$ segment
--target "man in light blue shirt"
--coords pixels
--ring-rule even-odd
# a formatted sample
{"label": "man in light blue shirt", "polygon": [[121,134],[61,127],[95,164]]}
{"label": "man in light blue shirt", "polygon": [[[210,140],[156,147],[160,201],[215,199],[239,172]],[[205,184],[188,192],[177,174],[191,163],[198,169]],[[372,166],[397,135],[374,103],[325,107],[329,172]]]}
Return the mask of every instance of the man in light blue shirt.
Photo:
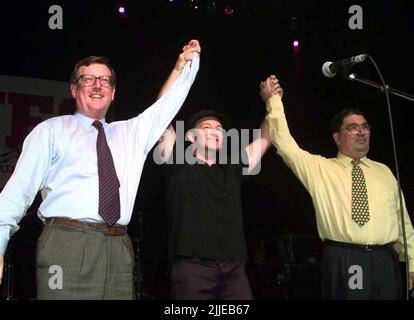
{"label": "man in light blue shirt", "polygon": [[[89,57],[77,62],[71,77],[71,92],[76,102],[77,111],[74,115],[51,118],[37,125],[25,139],[23,149],[13,174],[0,195],[0,283],[2,278],[3,258],[10,235],[18,230],[18,224],[40,189],[43,200],[39,208],[38,217],[46,223],[37,245],[37,294],[39,299],[132,299],[134,294],[133,275],[133,252],[131,242],[126,232],[126,227],[130,220],[143,167],[147,155],[183,104],[198,71],[200,46],[197,40],[192,40],[184,47],[170,76],[164,86],[167,90],[154,104],[136,117],[125,121],[106,123],[105,116],[115,95],[116,77],[113,69],[105,57]],[[104,197],[116,195],[118,209],[115,224],[107,223],[102,214],[102,184],[104,175],[109,175],[108,171],[98,175],[98,130],[104,144],[109,146],[112,168],[115,166],[117,189],[108,193]],[[97,127],[103,127],[102,134]]]}

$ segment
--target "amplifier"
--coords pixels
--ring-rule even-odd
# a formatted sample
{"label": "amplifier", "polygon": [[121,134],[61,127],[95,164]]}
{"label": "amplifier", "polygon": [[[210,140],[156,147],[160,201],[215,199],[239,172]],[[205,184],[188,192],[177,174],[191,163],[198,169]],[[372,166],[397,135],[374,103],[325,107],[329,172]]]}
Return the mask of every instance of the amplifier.
{"label": "amplifier", "polygon": [[317,300],[321,299],[321,273],[319,264],[296,264],[278,260],[272,260],[255,266],[254,274],[250,269],[249,276],[253,291],[254,299],[261,300]]}
{"label": "amplifier", "polygon": [[283,260],[290,263],[305,264],[320,264],[322,248],[322,242],[318,237],[306,235],[292,234],[287,234],[280,238],[263,240],[261,242],[261,248],[264,253],[264,260],[270,260],[274,259]]}

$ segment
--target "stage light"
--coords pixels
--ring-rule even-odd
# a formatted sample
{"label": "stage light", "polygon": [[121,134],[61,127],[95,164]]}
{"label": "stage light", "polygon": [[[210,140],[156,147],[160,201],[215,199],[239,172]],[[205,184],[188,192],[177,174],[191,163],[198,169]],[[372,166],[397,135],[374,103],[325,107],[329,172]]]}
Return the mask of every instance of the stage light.
{"label": "stage light", "polygon": [[230,6],[227,6],[224,11],[225,11],[225,14],[230,15],[232,15],[234,13],[234,9]]}
{"label": "stage light", "polygon": [[216,9],[216,3],[214,2],[210,3],[209,3],[206,8],[208,12],[213,13]]}
{"label": "stage light", "polygon": [[191,0],[191,5],[193,8],[193,9],[197,10],[199,8],[198,4],[198,0]]}
{"label": "stage light", "polygon": [[295,48],[299,48],[300,44],[298,40],[294,40],[292,43],[293,47]]}
{"label": "stage light", "polygon": [[118,8],[118,12],[122,15],[124,15],[126,12],[125,7],[121,6]]}

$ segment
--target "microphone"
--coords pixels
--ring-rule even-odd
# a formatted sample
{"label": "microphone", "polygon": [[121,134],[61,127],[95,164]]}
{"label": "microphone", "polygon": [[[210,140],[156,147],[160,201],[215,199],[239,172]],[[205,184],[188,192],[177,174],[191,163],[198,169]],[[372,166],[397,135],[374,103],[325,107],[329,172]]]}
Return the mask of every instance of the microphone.
{"label": "microphone", "polygon": [[364,54],[359,54],[361,55],[353,56],[353,57],[334,62],[328,61],[324,63],[322,67],[322,71],[323,75],[330,78],[335,76],[337,72],[341,72],[346,70],[352,66],[358,63],[365,61],[367,56]]}

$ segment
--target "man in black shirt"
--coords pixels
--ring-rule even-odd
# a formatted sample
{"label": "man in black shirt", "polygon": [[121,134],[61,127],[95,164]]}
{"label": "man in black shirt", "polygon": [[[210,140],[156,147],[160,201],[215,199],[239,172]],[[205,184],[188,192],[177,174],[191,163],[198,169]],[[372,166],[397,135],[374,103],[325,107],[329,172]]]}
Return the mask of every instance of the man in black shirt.
{"label": "man in black shirt", "polygon": [[[261,135],[239,152],[237,157],[222,158],[223,133],[229,122],[226,116],[211,110],[200,110],[189,118],[185,126],[192,129],[187,132],[187,138],[192,144],[184,159],[180,161],[177,149],[183,150],[182,141],[177,141],[175,130],[170,126],[164,134],[156,150],[166,163],[164,167],[166,174],[167,192],[167,208],[169,215],[169,256],[172,261],[171,270],[171,290],[173,299],[212,299],[219,300],[230,299],[241,300],[252,299],[252,294],[245,272],[246,250],[244,238],[240,189],[244,175],[251,174],[270,145],[268,125],[265,120],[261,126]],[[281,94],[281,87],[277,92]]]}

